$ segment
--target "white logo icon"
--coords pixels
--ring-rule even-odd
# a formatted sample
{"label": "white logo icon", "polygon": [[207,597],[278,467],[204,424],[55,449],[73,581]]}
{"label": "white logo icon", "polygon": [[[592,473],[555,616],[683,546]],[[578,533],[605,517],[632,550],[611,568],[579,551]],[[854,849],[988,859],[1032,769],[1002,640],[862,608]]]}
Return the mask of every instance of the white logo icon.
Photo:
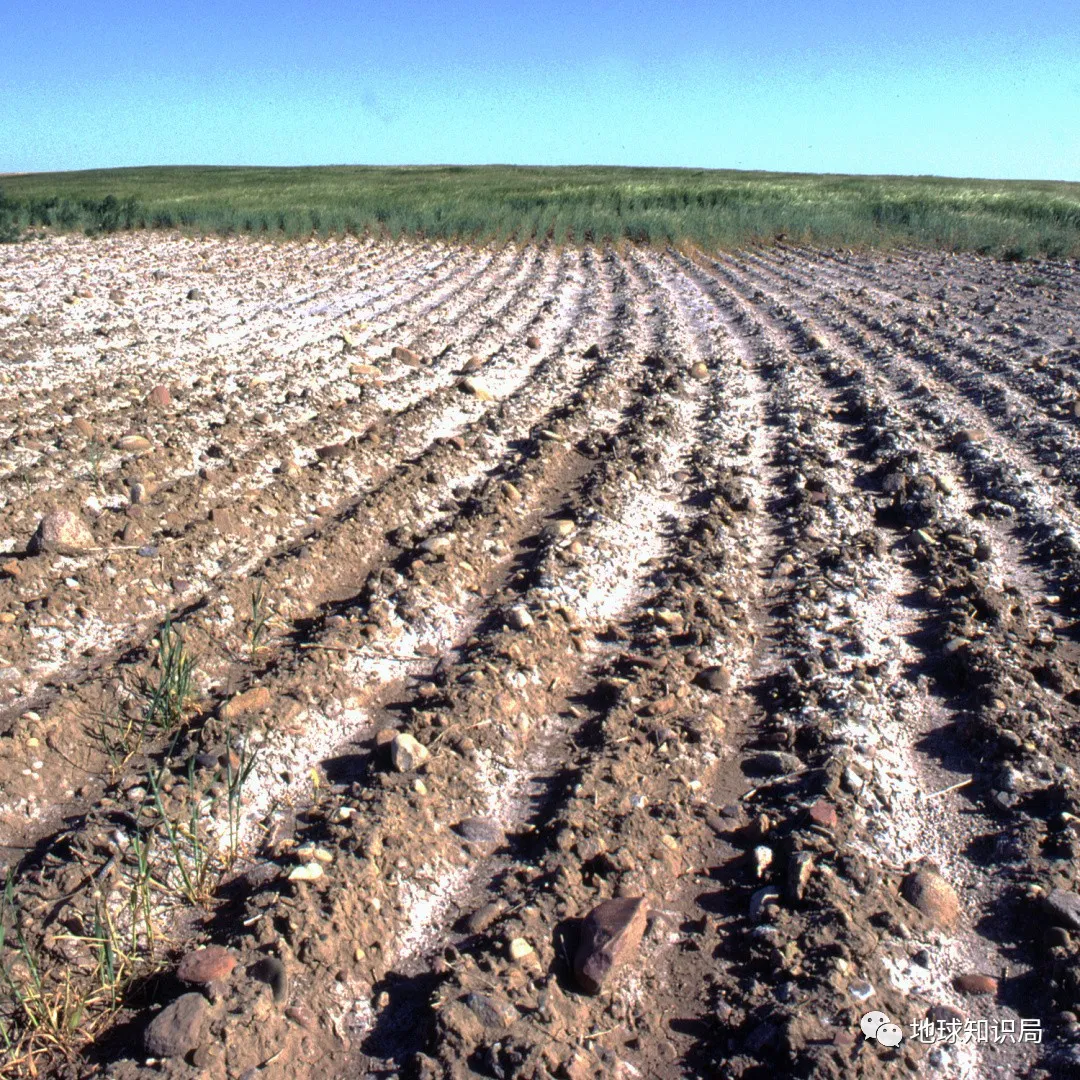
{"label": "white logo icon", "polygon": [[898,1046],[903,1038],[903,1032],[900,1026],[892,1022],[888,1015],[880,1011],[873,1011],[864,1015],[861,1019],[860,1026],[867,1039],[875,1039],[882,1045],[890,1048]]}

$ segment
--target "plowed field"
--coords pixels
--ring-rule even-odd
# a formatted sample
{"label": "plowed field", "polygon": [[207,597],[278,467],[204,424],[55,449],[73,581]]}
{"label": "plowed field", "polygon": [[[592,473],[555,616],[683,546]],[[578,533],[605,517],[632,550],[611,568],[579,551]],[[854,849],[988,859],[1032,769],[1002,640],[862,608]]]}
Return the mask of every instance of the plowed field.
{"label": "plowed field", "polygon": [[[0,248],[0,858],[10,871],[0,999],[0,1060],[12,1074],[264,1080],[345,1077],[1058,1077],[1080,1072],[1080,644],[1080,270],[1071,262],[1020,264],[928,252],[861,254],[780,246],[731,255],[639,248],[477,247],[369,240],[275,244],[136,236],[48,239]],[[859,1018],[876,1010],[903,1029],[899,1046],[864,1037]]]}

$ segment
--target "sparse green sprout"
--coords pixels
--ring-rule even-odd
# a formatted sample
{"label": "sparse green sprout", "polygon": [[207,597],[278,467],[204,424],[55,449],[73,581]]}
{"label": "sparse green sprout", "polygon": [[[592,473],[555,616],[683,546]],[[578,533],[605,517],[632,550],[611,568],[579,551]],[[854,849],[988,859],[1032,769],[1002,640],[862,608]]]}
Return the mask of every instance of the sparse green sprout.
{"label": "sparse green sprout", "polygon": [[251,618],[249,626],[249,637],[251,657],[253,663],[268,628],[270,614],[269,606],[264,591],[264,583],[260,580],[253,591],[251,598]]}
{"label": "sparse green sprout", "polygon": [[158,639],[158,677],[156,682],[148,685],[147,723],[155,725],[165,731],[172,731],[182,723],[193,693],[194,661],[187,652],[183,639],[172,625],[171,618],[167,617]]}

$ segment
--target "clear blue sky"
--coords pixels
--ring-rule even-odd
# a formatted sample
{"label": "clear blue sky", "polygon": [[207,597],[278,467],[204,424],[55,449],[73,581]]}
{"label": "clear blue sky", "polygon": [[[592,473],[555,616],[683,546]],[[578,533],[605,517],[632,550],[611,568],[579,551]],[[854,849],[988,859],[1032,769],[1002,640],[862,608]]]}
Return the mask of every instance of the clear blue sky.
{"label": "clear blue sky", "polygon": [[4,0],[0,17],[0,171],[34,171],[145,164],[485,163],[674,165],[782,170],[1080,179],[1080,0],[805,0],[696,0],[473,2],[344,3],[339,0],[224,0],[219,3],[142,0]]}

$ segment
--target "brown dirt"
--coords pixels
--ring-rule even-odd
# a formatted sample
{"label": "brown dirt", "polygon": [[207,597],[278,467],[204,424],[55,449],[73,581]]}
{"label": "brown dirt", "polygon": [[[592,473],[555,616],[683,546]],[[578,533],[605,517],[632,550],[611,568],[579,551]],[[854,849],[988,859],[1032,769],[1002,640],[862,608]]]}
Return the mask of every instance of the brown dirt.
{"label": "brown dirt", "polygon": [[[18,930],[50,987],[97,988],[103,918],[141,959],[115,1012],[92,997],[94,1022],[32,1062],[39,1075],[294,1080],[340,1077],[1051,1077],[1080,1071],[1080,906],[1078,872],[1080,685],[1080,371],[1078,267],[909,252],[871,256],[785,247],[716,258],[697,252],[466,247],[350,240],[287,244],[145,236],[40,240],[0,250],[0,859],[13,874],[5,968],[26,986]],[[604,899],[646,897],[648,921],[636,919],[596,994],[575,979],[583,921]],[[195,664],[191,689],[169,730],[145,720],[167,619]],[[920,1042],[911,1025],[948,1013],[993,1029],[1038,1020],[1043,1041]],[[78,555],[26,551],[43,514],[77,511],[95,544]],[[164,810],[190,876],[193,832],[211,855],[192,901],[159,811]],[[862,1037],[859,1018],[882,1010],[906,1033],[896,1049]],[[146,849],[151,879],[140,908],[138,851]],[[0,1017],[13,1032],[24,1019],[8,996]],[[32,1068],[12,1049],[7,1072]]]}

